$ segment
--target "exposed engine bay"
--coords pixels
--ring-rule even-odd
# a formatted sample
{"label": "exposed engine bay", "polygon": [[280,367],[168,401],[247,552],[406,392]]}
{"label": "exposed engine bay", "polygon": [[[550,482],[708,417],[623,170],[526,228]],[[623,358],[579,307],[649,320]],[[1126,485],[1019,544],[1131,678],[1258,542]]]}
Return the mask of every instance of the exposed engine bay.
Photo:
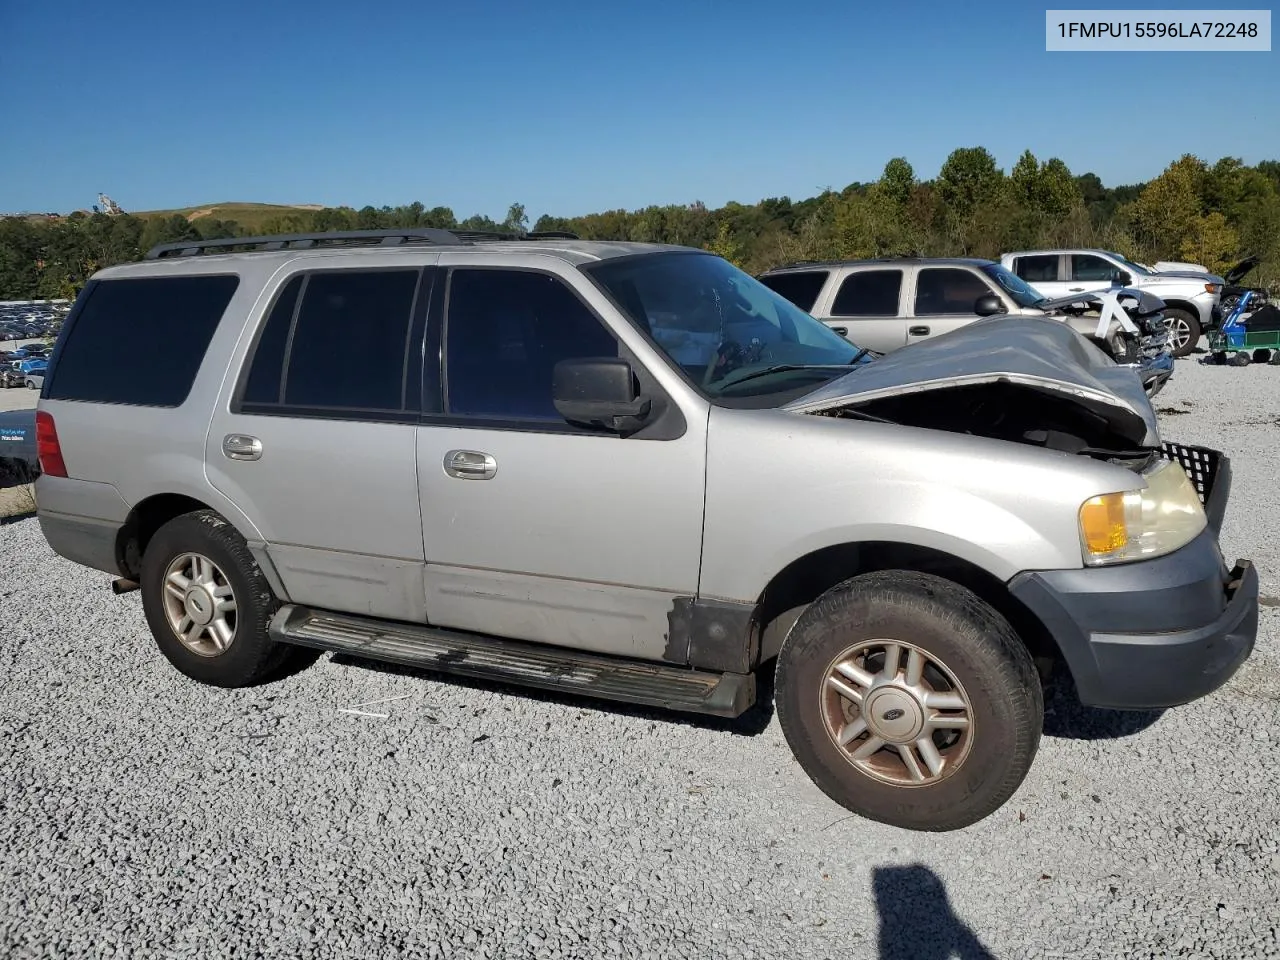
{"label": "exposed engine bay", "polygon": [[1119,426],[1115,419],[1094,411],[1075,398],[1009,382],[1001,381],[936,389],[884,398],[823,412],[827,416],[872,420],[1020,443],[1068,453],[1090,456],[1141,471],[1160,455],[1160,450],[1134,441],[1133,430]]}

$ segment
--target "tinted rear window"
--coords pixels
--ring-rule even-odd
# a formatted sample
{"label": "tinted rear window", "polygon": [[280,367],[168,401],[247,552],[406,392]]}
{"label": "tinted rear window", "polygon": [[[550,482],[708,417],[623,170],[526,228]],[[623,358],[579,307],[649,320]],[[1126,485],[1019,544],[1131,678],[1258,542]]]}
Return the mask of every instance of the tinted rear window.
{"label": "tinted rear window", "polygon": [[186,399],[215,330],[240,280],[235,275],[210,275],[94,281],[61,349],[47,392],[48,398],[146,406],[177,407]]}
{"label": "tinted rear window", "polygon": [[811,311],[829,275],[826,271],[806,271],[758,277],[760,282],[792,303],[799,308],[807,312]]}
{"label": "tinted rear window", "polygon": [[295,277],[280,294],[266,321],[255,349],[241,399],[245,411],[262,413],[310,410],[321,416],[325,410],[379,414],[407,412],[410,404],[407,380],[420,375],[420,350],[415,364],[409,342],[412,313],[421,272],[420,268],[316,272]]}
{"label": "tinted rear window", "polygon": [[831,311],[833,316],[897,316],[899,312],[899,302],[903,273],[897,269],[883,270],[866,270],[853,272],[844,280],[837,294]]}

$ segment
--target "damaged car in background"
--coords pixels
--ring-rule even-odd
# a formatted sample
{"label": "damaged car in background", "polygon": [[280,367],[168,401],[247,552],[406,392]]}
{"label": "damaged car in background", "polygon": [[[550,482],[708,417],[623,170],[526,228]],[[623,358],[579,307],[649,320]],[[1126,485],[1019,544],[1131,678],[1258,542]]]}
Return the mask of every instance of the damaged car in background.
{"label": "damaged car in background", "polygon": [[[997,262],[975,258],[901,258],[792,264],[762,273],[757,279],[857,345],[885,353],[950,332],[990,316],[1052,317],[1071,326],[1120,365],[1133,369],[1151,397],[1160,390],[1173,373],[1174,360],[1161,300],[1126,287],[1052,300]],[[1119,302],[1104,299],[1109,294],[1119,297]]]}

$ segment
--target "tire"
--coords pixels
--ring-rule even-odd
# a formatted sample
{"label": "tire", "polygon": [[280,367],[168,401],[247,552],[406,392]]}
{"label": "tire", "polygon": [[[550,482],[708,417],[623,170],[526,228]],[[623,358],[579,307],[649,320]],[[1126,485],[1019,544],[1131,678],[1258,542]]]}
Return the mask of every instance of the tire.
{"label": "tire", "polygon": [[[868,819],[912,830],[949,831],[975,824],[1001,807],[1023,782],[1037,750],[1043,726],[1043,691],[1031,655],[1007,621],[969,590],[940,577],[909,571],[882,571],[857,576],[827,591],[803,613],[782,645],[777,664],[775,700],[781,728],[798,762],[817,786],[835,802]],[[864,705],[874,697],[874,708],[861,709],[836,691],[831,678],[848,688],[860,686],[833,669],[861,645],[870,652],[860,661],[862,675],[873,674],[874,684],[861,688]],[[921,674],[935,701],[928,705],[900,692],[915,655],[930,661]],[[870,715],[900,737],[920,737],[896,749],[890,745],[877,750],[869,742],[875,731],[864,727]],[[901,643],[896,683],[883,683],[884,639]],[[918,722],[929,714],[945,725],[967,710],[968,726],[920,735]],[[861,723],[866,730],[843,747],[836,740]],[[933,745],[933,764],[916,745],[926,736]],[[950,711],[943,700],[964,701],[965,710]],[[868,745],[874,752],[857,762],[852,754]],[[904,750],[916,759],[913,774]]]}
{"label": "tire", "polygon": [[[267,625],[280,605],[241,535],[228,522],[212,510],[202,510],[178,516],[161,527],[148,543],[141,565],[140,582],[144,613],[160,651],[180,673],[203,684],[227,688],[252,686],[270,679],[287,664],[296,648],[270,640]],[[185,644],[169,621],[172,608],[166,604],[166,577],[185,555],[198,555],[216,568],[213,580],[222,590],[229,586],[236,609],[220,618],[232,628],[224,649],[215,649],[222,643],[209,631],[191,645]],[[200,617],[219,602],[206,590],[186,605],[174,597],[175,606],[185,608],[189,619],[196,608]],[[193,586],[198,586],[195,576],[190,577]],[[197,644],[203,652],[191,648]],[[187,575],[194,569],[187,565]]]}
{"label": "tire", "polygon": [[1232,366],[1241,367],[1249,365],[1251,361],[1250,355],[1243,351],[1237,351],[1230,354],[1227,359],[1227,364]]}
{"label": "tire", "polygon": [[1198,317],[1186,310],[1175,308],[1165,308],[1164,315],[1172,334],[1171,349],[1174,356],[1180,358],[1191,354],[1200,340],[1202,331]]}

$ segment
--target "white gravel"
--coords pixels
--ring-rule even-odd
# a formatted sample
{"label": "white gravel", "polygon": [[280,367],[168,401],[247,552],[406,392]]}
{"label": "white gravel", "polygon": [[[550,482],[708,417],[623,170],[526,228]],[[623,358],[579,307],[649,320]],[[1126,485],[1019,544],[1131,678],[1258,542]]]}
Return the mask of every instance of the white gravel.
{"label": "white gravel", "polygon": [[[1060,697],[1052,701],[1047,735],[1028,779],[1007,807],[974,828],[946,835],[914,834],[852,818],[820,794],[793,762],[772,716],[735,726],[456,682],[323,658],[304,672],[266,687],[236,693],[198,687],[172,671],[153,648],[136,594],[114,597],[106,576],[73,566],[50,553],[33,519],[0,528],[0,957],[821,957],[941,960],[946,957],[1280,957],[1280,616],[1280,515],[1275,498],[1280,430],[1280,367],[1212,368],[1183,360],[1157,407],[1189,411],[1164,417],[1170,439],[1214,444],[1233,456],[1236,482],[1223,539],[1227,558],[1252,557],[1260,568],[1265,603],[1259,648],[1234,681],[1209,699],[1158,716],[1085,713]],[[338,712],[363,702],[392,698],[360,709],[383,717]]]}

